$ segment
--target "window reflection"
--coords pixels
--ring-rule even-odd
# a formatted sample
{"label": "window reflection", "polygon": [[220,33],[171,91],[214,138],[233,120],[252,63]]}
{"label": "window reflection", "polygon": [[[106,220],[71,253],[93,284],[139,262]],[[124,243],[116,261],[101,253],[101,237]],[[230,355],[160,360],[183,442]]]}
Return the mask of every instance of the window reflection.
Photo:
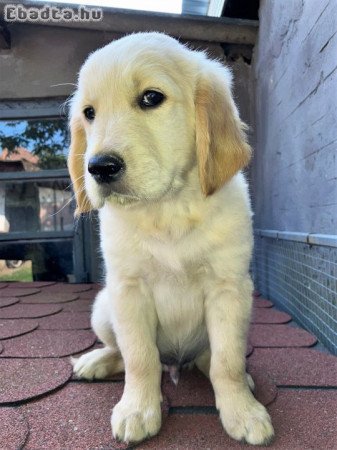
{"label": "window reflection", "polygon": [[0,280],[15,280],[26,281],[30,279],[37,280],[74,281],[73,252],[74,206],[67,172],[56,175],[50,172],[50,178],[30,174],[26,180],[24,175],[8,180],[8,175],[3,175],[1,181],[1,173],[28,172],[37,172],[41,170],[65,169],[68,146],[68,133],[65,119],[36,119],[32,120],[0,120]]}
{"label": "window reflection", "polygon": [[66,119],[35,119],[33,120],[16,120],[0,121],[0,172],[17,171],[33,171],[51,169],[58,169],[66,167],[66,158],[68,147],[68,133]]}
{"label": "window reflection", "polygon": [[[73,255],[73,240],[65,239],[52,242],[30,243],[19,242],[15,243],[0,243],[0,251],[1,259],[6,261],[5,265],[0,266],[0,277],[1,281],[8,281],[13,280],[13,276],[18,275],[16,281],[29,281],[28,276],[24,268],[30,269],[31,277],[33,281],[61,281],[65,282],[74,281]],[[19,269],[13,268],[9,270],[13,260],[19,266],[21,261],[23,266]],[[31,261],[30,266],[27,266],[27,261]]]}
{"label": "window reflection", "polygon": [[[0,260],[0,282],[7,281],[34,281],[33,274],[32,265],[32,261],[16,260],[9,259],[7,260]],[[1,246],[0,249],[1,252]]]}
{"label": "window reflection", "polygon": [[73,229],[73,220],[74,206],[72,202],[72,194],[68,180],[54,180],[52,181],[28,181],[0,182],[0,233],[9,232],[64,231],[68,231]]}
{"label": "window reflection", "polygon": [[[43,233],[39,234],[38,242],[29,242],[29,238],[24,238],[19,233],[53,232],[72,231],[74,224],[73,218],[74,208],[71,191],[68,180],[54,180],[50,181],[28,181],[0,182],[0,236],[10,232],[13,239],[11,242],[0,242],[0,259],[5,260],[5,264],[0,265],[0,280],[14,280],[27,281],[27,262],[20,268],[20,264],[27,260],[31,261],[31,278],[36,281],[46,280],[65,281],[73,281],[73,237],[62,237],[51,239],[44,237]],[[17,232],[20,239],[14,239]]]}

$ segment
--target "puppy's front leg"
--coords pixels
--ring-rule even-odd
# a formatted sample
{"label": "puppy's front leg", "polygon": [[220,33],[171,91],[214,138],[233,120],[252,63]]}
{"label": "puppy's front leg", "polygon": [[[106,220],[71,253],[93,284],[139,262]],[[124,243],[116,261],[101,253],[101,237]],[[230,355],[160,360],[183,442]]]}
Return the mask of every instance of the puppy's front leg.
{"label": "puppy's front leg", "polygon": [[214,389],[217,409],[219,410],[222,423],[228,434],[236,440],[244,440],[248,443],[264,445],[270,442],[274,433],[269,415],[265,408],[253,397],[246,378],[245,363],[246,337],[250,319],[252,286],[251,280],[247,278],[236,282],[228,282],[213,290],[206,300],[206,319],[211,349],[210,378]]}
{"label": "puppy's front leg", "polygon": [[157,433],[161,425],[161,410],[160,406],[161,396],[160,388],[161,374],[161,367],[159,353],[156,344],[156,337],[157,317],[153,301],[140,281],[123,282],[123,287],[114,296],[114,307],[112,320],[118,343],[125,365],[125,386],[122,398],[113,411],[111,422],[114,437],[126,442],[138,442]]}

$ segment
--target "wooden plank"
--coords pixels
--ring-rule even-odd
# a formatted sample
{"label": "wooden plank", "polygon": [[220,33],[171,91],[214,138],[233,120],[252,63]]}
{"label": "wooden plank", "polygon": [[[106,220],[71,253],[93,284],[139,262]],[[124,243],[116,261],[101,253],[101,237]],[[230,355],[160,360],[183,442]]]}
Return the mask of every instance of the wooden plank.
{"label": "wooden plank", "polygon": [[[86,21],[82,22],[78,21],[60,21],[26,22],[22,22],[26,25],[32,25],[41,24],[45,26],[60,27],[75,29],[104,31],[122,33],[153,31],[164,32],[176,37],[187,40],[192,40],[197,39],[210,42],[245,44],[254,45],[257,36],[258,28],[258,22],[254,21],[237,19],[206,17],[200,16],[188,16],[172,14],[154,13],[139,11],[126,10],[103,7],[103,21]],[[55,3],[52,7],[61,9],[66,7],[76,10],[79,5],[66,4],[59,4]],[[30,2],[28,7],[41,8],[41,3],[37,2]],[[0,9],[1,14],[3,15],[5,5],[1,4]]]}

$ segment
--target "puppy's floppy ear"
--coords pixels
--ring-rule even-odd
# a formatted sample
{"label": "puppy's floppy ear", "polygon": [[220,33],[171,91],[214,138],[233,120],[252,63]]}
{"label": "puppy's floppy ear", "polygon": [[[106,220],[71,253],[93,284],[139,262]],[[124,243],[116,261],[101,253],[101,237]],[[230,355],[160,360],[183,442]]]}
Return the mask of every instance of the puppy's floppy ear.
{"label": "puppy's floppy ear", "polygon": [[72,116],[70,120],[70,127],[71,141],[68,159],[68,167],[74,190],[77,206],[75,212],[75,217],[83,213],[90,211],[92,208],[90,201],[86,194],[84,184],[84,160],[86,148],[86,137],[84,129],[80,119]]}
{"label": "puppy's floppy ear", "polygon": [[241,121],[231,93],[231,72],[219,63],[214,61],[208,61],[204,71],[202,72],[198,81],[195,101],[196,107],[196,141],[199,175],[202,191],[207,197],[219,189],[239,171],[249,163],[251,156],[251,149],[246,140],[246,125]]}

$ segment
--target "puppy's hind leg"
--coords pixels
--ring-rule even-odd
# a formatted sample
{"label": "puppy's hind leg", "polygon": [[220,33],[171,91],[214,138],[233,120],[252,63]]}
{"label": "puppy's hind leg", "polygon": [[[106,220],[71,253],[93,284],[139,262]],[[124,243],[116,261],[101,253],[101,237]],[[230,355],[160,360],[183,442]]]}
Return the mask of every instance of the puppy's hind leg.
{"label": "puppy's hind leg", "polygon": [[108,347],[104,347],[104,348],[92,350],[92,351],[83,355],[79,358],[71,358],[71,363],[72,363],[74,372],[77,377],[89,380],[96,379],[103,379],[107,377],[124,371],[124,364],[121,355],[117,352],[112,350]]}
{"label": "puppy's hind leg", "polygon": [[124,371],[124,363],[118,347],[111,323],[109,319],[110,316],[108,292],[104,288],[96,297],[91,318],[92,327],[95,333],[101,341],[105,344],[104,348],[93,350],[83,355],[79,358],[71,358],[72,365],[76,376],[90,380],[95,379],[103,379],[107,377]]}

